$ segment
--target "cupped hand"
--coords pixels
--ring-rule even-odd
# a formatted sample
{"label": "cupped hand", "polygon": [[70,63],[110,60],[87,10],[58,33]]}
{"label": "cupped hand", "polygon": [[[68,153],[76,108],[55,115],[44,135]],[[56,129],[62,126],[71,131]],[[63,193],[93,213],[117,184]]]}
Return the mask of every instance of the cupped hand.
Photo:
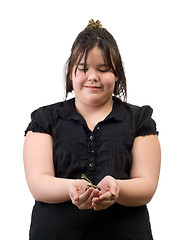
{"label": "cupped hand", "polygon": [[119,187],[117,182],[116,179],[110,176],[106,176],[100,181],[98,185],[101,189],[101,192],[98,197],[94,197],[92,200],[92,206],[94,209],[95,210],[102,210],[107,208],[114,204],[119,196]]}
{"label": "cupped hand", "polygon": [[93,208],[92,205],[92,201],[94,198],[98,198],[100,195],[101,194],[99,190],[91,188],[89,188],[86,192],[85,189],[87,186],[87,181],[83,180],[75,180],[70,184],[69,191],[69,195],[72,202],[75,205],[80,209],[89,209]]}

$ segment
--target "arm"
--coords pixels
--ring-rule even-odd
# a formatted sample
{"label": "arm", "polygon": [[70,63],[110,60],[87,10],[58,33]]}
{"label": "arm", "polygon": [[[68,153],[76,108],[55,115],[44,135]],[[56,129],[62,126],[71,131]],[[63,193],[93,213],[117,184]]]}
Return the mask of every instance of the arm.
{"label": "arm", "polygon": [[81,209],[87,209],[92,208],[91,201],[92,203],[92,198],[96,197],[100,194],[98,190],[94,191],[91,187],[89,190],[85,191],[87,185],[87,181],[83,180],[79,180],[59,178],[55,177],[53,161],[53,142],[52,138],[49,134],[39,133],[34,133],[29,131],[26,136],[24,144],[24,162],[25,172],[27,180],[28,185],[33,196],[35,200],[48,203],[59,203],[71,200],[73,203],[75,205]]}
{"label": "arm", "polygon": [[95,210],[99,210],[104,209],[110,206],[116,202],[122,205],[130,207],[139,206],[146,204],[150,201],[154,194],[156,190],[158,182],[160,169],[160,146],[157,135],[149,135],[147,136],[141,136],[136,138],[132,150],[132,157],[133,161],[129,180],[116,180],[108,175],[98,184],[101,188],[104,193],[98,198],[93,199],[93,206]]}
{"label": "arm", "polygon": [[136,138],[132,150],[132,159],[133,159],[131,172],[130,175],[130,180],[117,180],[119,185],[120,193],[117,202],[125,206],[138,206],[146,204],[150,201],[154,194],[157,188],[160,170],[160,161],[161,157],[160,150],[160,146],[157,135],[149,135],[147,136],[141,136]]}
{"label": "arm", "polygon": [[51,136],[47,134],[41,133],[34,133],[29,131],[26,136],[24,144],[24,152],[23,152],[25,172],[27,180],[28,185],[33,196],[37,201],[52,203],[64,202],[70,199],[68,195],[68,185],[70,180],[66,179],[55,178],[53,162],[53,141]]}
{"label": "arm", "polygon": [[39,133],[34,133],[29,131],[26,136],[24,144],[24,152],[23,152],[25,172],[27,180],[28,185],[33,196],[35,200],[44,202],[49,203],[57,203],[64,202],[70,200],[70,193],[72,190],[74,195],[77,201],[79,196],[79,195],[83,193],[86,186],[87,186],[87,182],[84,180],[76,180],[60,178],[55,177],[53,161],[53,142],[52,138],[49,134]]}

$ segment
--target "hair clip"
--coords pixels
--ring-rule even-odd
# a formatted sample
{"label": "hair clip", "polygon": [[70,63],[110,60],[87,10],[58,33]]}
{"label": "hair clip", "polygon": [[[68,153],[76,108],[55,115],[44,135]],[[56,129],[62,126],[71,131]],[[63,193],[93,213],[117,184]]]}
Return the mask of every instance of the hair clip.
{"label": "hair clip", "polygon": [[89,22],[87,26],[88,27],[92,27],[97,28],[95,27],[99,28],[102,28],[102,25],[100,21],[98,19],[96,22],[92,19],[90,20],[89,21]]}

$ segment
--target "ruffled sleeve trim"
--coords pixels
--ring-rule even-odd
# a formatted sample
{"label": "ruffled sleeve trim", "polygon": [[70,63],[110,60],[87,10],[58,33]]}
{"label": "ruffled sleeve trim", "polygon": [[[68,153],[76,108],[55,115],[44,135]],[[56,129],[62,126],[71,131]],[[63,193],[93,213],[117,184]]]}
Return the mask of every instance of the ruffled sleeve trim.
{"label": "ruffled sleeve trim", "polygon": [[25,137],[27,133],[29,131],[44,133],[46,133],[52,135],[53,120],[53,116],[52,109],[50,107],[46,106],[47,107],[42,107],[32,112],[31,117],[31,121],[28,126],[26,130],[25,131]]}
{"label": "ruffled sleeve trim", "polygon": [[156,128],[156,124],[154,120],[152,118],[153,109],[149,106],[144,106],[139,108],[139,111],[137,123],[136,137],[141,136],[149,135],[153,134],[155,135],[159,135],[159,133]]}

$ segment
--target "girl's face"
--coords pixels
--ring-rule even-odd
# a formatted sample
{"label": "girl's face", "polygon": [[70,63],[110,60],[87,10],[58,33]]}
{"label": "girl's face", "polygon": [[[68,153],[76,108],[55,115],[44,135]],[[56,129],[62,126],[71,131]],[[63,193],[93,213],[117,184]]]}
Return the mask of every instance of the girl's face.
{"label": "girl's face", "polygon": [[75,71],[77,65],[74,66],[72,74],[72,79],[73,89],[75,94],[76,104],[83,104],[91,106],[99,106],[105,104],[110,101],[112,100],[112,95],[114,90],[116,79],[116,78],[113,72],[108,67],[105,63],[103,58],[101,49],[97,47],[94,47],[93,49],[89,51],[86,62],[85,69],[86,67],[86,73],[84,70],[84,57],[83,57],[78,66],[76,74]]}

